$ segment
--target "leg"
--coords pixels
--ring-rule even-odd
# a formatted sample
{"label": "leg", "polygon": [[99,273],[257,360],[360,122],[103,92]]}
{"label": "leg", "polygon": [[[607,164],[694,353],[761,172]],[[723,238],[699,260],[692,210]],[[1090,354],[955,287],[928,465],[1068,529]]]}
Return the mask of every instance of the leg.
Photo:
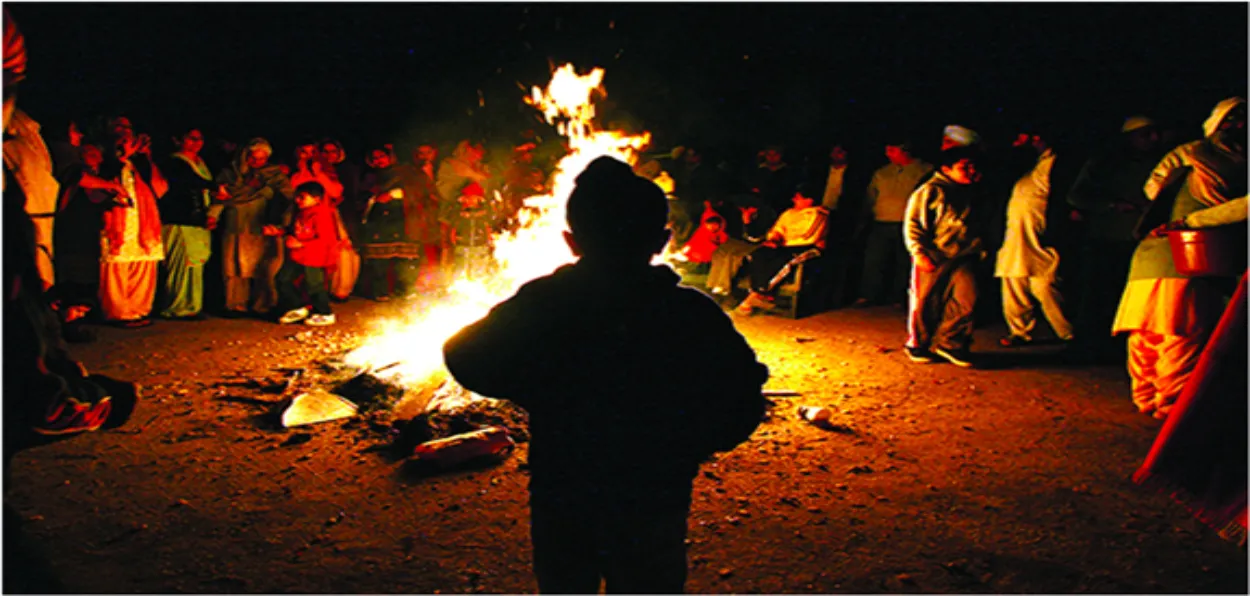
{"label": "leg", "polygon": [[275,279],[284,262],[284,249],[279,238],[264,237],[264,256],[256,269],[257,292],[253,305],[253,310],[258,313],[267,313],[274,308],[278,300]]}
{"label": "leg", "polygon": [[370,297],[375,300],[388,295],[388,277],[389,260],[383,259],[370,258],[366,260],[366,269],[369,277]]}
{"label": "leg", "polygon": [[312,313],[324,315],[332,314],[329,297],[328,278],[323,268],[318,267],[302,266],[305,279],[305,285],[312,303]]}
{"label": "leg", "polygon": [[1155,384],[1157,391],[1153,405],[1158,415],[1165,416],[1169,413],[1192,374],[1208,337],[1204,335],[1195,337],[1188,337],[1164,335],[1155,346],[1157,357],[1155,364]]}
{"label": "leg", "polygon": [[1128,361],[1127,366],[1131,381],[1132,400],[1140,413],[1152,413],[1155,409],[1157,392],[1155,384],[1157,379],[1156,364],[1159,357],[1156,346],[1163,336],[1146,331],[1131,331],[1128,341]]}
{"label": "leg", "polygon": [[531,502],[531,537],[533,549],[534,569],[540,593],[597,594],[601,583],[597,558],[598,547],[595,538],[595,527],[565,507],[546,506]]}
{"label": "leg", "polygon": [[891,236],[888,224],[874,223],[869,232],[860,287],[860,298],[865,299],[870,303],[875,303],[884,299],[885,285],[887,277],[891,274],[892,270],[891,260],[892,250]]}
{"label": "leg", "polygon": [[232,276],[225,277],[226,293],[226,310],[234,312],[246,312],[248,301],[250,295],[251,279],[242,277]]}
{"label": "leg", "polygon": [[936,324],[932,306],[934,289],[936,278],[933,272],[920,271],[913,266],[910,287],[909,311],[908,316],[908,338],[905,345],[909,348],[920,349],[929,349],[932,342],[932,334]]}
{"label": "leg", "polygon": [[604,570],[606,594],[683,594],[688,571],[686,547],[688,508],[675,507],[670,510],[614,515],[606,521],[606,537],[610,549]]}
{"label": "leg", "polygon": [[420,263],[420,259],[396,259],[396,282],[394,294],[398,296],[406,296],[410,294],[414,291],[418,277]]}
{"label": "leg", "polygon": [[1008,326],[1011,337],[1018,338],[1025,341],[1031,341],[1036,319],[1029,291],[1032,278],[1010,277],[1001,277],[1003,314]]}
{"label": "leg", "polygon": [[757,249],[757,245],[737,239],[730,239],[715,250],[712,256],[711,267],[708,274],[707,285],[709,289],[716,288],[723,289],[727,293],[731,292],[733,280],[748,256]]}
{"label": "leg", "polygon": [[296,284],[297,280],[304,268],[293,261],[287,261],[279,270],[275,278],[276,291],[278,296],[277,303],[278,310],[284,313],[304,306],[301,294]]}
{"label": "leg", "polygon": [[1028,281],[1032,295],[1037,298],[1044,314],[1058,338],[1065,341],[1071,340],[1074,335],[1072,326],[1062,310],[1063,298],[1058,289],[1055,278],[1031,277]]}
{"label": "leg", "polygon": [[959,352],[966,351],[970,347],[975,323],[974,312],[977,300],[977,289],[974,265],[970,260],[954,266],[944,287],[939,294],[943,300],[940,321],[934,335],[933,344],[945,350]]}

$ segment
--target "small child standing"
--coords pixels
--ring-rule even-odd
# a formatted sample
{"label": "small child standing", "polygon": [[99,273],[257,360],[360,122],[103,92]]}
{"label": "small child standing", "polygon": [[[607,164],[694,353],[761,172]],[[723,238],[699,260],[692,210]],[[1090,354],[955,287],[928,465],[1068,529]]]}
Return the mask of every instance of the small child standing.
{"label": "small child standing", "polygon": [[[325,200],[325,188],[317,182],[307,182],[296,188],[294,199],[297,210],[285,238],[287,256],[276,279],[279,298],[279,312],[286,312],[278,321],[284,325],[303,321],[310,326],[328,326],[336,322],[330,306],[326,269],[335,265],[342,240],[333,211],[334,207]],[[304,288],[310,298],[311,306],[300,306],[303,297],[295,282],[302,276],[304,280]]]}
{"label": "small child standing", "polygon": [[451,278],[476,279],[485,276],[489,272],[492,242],[491,236],[495,229],[499,214],[495,204],[486,198],[483,187],[478,182],[470,182],[461,190],[458,199],[444,203],[440,215],[440,220],[449,226],[451,234],[450,244],[454,247],[454,264]]}

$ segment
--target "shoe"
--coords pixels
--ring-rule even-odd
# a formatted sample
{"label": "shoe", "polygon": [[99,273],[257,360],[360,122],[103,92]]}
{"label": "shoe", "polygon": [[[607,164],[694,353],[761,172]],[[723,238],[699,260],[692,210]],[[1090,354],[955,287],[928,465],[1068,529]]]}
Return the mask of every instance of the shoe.
{"label": "shoe", "polygon": [[931,352],[925,348],[911,347],[905,347],[906,356],[913,362],[918,363],[933,363],[935,360]]}
{"label": "shoe", "polygon": [[380,303],[389,302],[391,299],[391,297],[387,295],[382,295],[374,298],[375,301]]}
{"label": "shoe", "polygon": [[931,350],[934,354],[943,358],[952,364],[964,368],[971,368],[975,364],[971,361],[969,352],[966,350],[957,350],[945,349],[940,347],[936,347]]}
{"label": "shoe", "polygon": [[289,311],[280,318],[278,322],[281,324],[290,324],[297,323],[306,319],[309,318],[310,310],[306,307],[302,307]]}
{"label": "shoe", "polygon": [[149,318],[139,318],[141,319],[126,320],[114,322],[119,327],[129,329],[135,329],[148,326],[152,324],[152,320]]}
{"label": "shoe", "polygon": [[717,296],[727,296],[729,293],[727,289],[720,287],[712,287],[708,289],[710,293]]}
{"label": "shoe", "polygon": [[1000,346],[1007,348],[1026,346],[1032,343],[1032,339],[1016,335],[1011,335],[1001,338],[998,342]]}
{"label": "shoe", "polygon": [[328,326],[336,323],[336,318],[334,314],[329,314],[323,315],[319,314],[315,314],[308,317],[304,324],[311,326]]}
{"label": "shoe", "polygon": [[852,303],[851,308],[864,308],[872,306],[872,304],[870,300],[866,298],[859,298]]}

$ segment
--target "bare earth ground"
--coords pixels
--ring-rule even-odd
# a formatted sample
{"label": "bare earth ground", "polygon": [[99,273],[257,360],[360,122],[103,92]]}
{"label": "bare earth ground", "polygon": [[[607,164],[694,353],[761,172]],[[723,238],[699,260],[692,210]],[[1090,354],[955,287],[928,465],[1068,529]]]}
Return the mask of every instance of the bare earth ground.
{"label": "bare earth ground", "polygon": [[[690,534],[690,591],[726,593],[1015,592],[1246,593],[1247,554],[1192,519],[1182,506],[1130,483],[1161,424],[1132,410],[1122,370],[1047,365],[1039,347],[1022,362],[997,359],[998,370],[961,370],[948,365],[914,365],[902,355],[902,313],[881,309],[835,311],[796,321],[761,315],[737,323],[774,373],[768,387],[801,390],[802,397],[783,398],[751,441],[707,466],[696,484]],[[242,381],[273,377],[273,366],[304,366],[359,339],[367,320],[403,305],[356,301],[336,307],[341,324],[319,331],[242,319],[160,323],[142,330],[101,329],[99,342],[72,349],[93,371],[142,382],[146,399],[129,426],[29,451],[16,457],[10,500],[75,592],[280,592],[343,593],[532,592],[523,449],[498,467],[421,479],[376,448],[385,443],[386,426],[355,419],[278,431],[260,422],[271,396]],[[798,404],[834,407],[834,430],[815,428],[794,416]],[[977,345],[988,351],[999,330],[982,330]]]}

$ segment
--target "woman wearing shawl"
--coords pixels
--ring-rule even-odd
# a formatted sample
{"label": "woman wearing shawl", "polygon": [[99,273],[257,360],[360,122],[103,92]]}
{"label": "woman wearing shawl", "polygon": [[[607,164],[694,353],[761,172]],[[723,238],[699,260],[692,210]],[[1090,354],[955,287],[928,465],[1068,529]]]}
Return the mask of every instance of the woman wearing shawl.
{"label": "woman wearing shawl", "polygon": [[125,204],[115,205],[105,211],[101,247],[100,306],[105,319],[128,328],[142,327],[152,323],[149,318],[156,292],[158,264],[165,256],[161,235],[161,224],[157,201],[169,189],[166,180],[151,158],[150,141],[145,135],[135,135],[128,119],[119,117],[110,122],[115,156],[108,158],[105,176],[120,183],[129,199]]}
{"label": "woman wearing shawl", "polygon": [[[388,301],[392,297],[400,298],[406,296],[415,284],[421,246],[409,239],[407,223],[413,203],[407,195],[417,192],[402,167],[398,166],[392,148],[388,145],[370,150],[366,163],[373,169],[363,177],[362,186],[369,195],[362,218],[364,256],[369,274],[371,297],[378,302]],[[394,290],[389,287],[390,273],[393,269],[395,277]]]}
{"label": "woman wearing shawl", "polygon": [[[1130,332],[1128,370],[1132,380],[1133,400],[1139,411],[1161,419],[1166,417],[1193,371],[1202,348],[1223,310],[1225,297],[1211,278],[1187,278],[1176,271],[1168,239],[1154,232],[1137,247],[1112,330],[1113,334]],[[1169,219],[1174,222],[1192,220],[1198,213],[1230,202],[1246,194],[1245,130],[1246,112],[1245,99],[1238,97],[1219,102],[1204,125],[1204,139],[1179,146],[1162,159],[1145,185],[1145,193],[1150,200],[1159,199],[1163,189],[1175,186],[1168,181],[1184,176]],[[1245,218],[1244,207],[1235,215]],[[1228,209],[1220,208],[1213,213],[1225,213]]]}
{"label": "woman wearing shawl", "polygon": [[223,270],[226,287],[226,311],[228,316],[241,316],[249,311],[265,314],[277,303],[277,292],[274,282],[275,262],[280,266],[281,247],[278,238],[265,235],[266,224],[275,223],[268,218],[271,201],[284,208],[294,194],[291,182],[278,165],[268,163],[273,149],[264,138],[254,138],[244,146],[231,167],[219,174],[216,181],[219,185],[217,197],[225,206],[221,213]]}
{"label": "woman wearing shawl", "polygon": [[209,215],[210,195],[213,180],[210,170],[200,155],[205,140],[200,129],[191,129],[174,141],[179,148],[170,158],[164,169],[170,190],[161,202],[162,235],[167,257],[165,261],[164,307],[159,314],[164,318],[177,319],[202,319],[203,293],[203,268],[211,254],[211,230],[216,224],[216,218]]}

